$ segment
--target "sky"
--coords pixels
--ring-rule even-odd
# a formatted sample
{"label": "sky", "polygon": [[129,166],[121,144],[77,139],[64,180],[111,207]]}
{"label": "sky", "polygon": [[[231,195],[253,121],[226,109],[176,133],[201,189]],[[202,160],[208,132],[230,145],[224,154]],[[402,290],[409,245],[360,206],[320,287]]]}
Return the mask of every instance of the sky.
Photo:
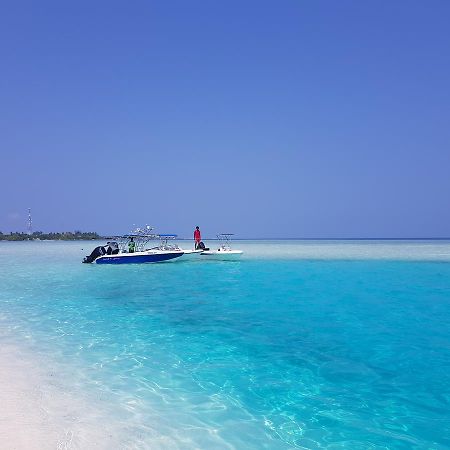
{"label": "sky", "polygon": [[135,226],[154,225],[158,231],[189,237],[198,224],[206,237],[229,231],[242,238],[450,237],[450,1],[444,0],[416,1],[305,0],[153,1],[0,1],[0,231],[26,231],[28,207],[32,209],[33,229],[45,231],[84,230],[108,234],[128,232]]}

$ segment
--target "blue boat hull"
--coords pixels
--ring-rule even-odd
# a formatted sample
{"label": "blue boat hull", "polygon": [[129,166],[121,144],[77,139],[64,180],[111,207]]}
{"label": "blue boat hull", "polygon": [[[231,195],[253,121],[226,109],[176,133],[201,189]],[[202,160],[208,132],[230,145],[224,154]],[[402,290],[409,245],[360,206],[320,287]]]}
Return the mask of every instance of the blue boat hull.
{"label": "blue boat hull", "polygon": [[119,255],[103,256],[94,261],[98,264],[134,264],[151,263],[155,263],[162,262],[177,258],[183,255],[182,251],[181,253],[154,254],[126,256]]}

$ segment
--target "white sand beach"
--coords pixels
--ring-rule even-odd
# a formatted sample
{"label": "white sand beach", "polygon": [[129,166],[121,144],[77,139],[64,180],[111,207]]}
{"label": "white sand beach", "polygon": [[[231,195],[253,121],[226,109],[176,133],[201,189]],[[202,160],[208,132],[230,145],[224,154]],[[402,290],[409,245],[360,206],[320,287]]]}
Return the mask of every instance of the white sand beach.
{"label": "white sand beach", "polygon": [[23,349],[13,345],[8,344],[0,346],[0,401],[2,412],[0,416],[0,448],[11,450],[33,450],[89,448],[103,449],[112,448],[117,441],[108,430],[103,427],[95,407],[72,395],[65,393],[57,383],[52,382],[54,376],[48,367],[42,367],[41,362]]}

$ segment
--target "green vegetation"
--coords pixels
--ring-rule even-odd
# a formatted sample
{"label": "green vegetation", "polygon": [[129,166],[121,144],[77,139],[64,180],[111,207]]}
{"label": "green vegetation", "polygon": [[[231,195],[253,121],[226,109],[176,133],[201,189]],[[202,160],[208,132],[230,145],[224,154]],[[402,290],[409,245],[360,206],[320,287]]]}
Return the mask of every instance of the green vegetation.
{"label": "green vegetation", "polygon": [[69,232],[56,232],[44,233],[40,231],[34,232],[30,235],[26,233],[12,232],[8,234],[3,234],[0,230],[0,240],[14,241],[37,240],[64,240],[68,241],[77,240],[90,240],[101,239],[102,237],[95,232],[83,232],[79,231]]}

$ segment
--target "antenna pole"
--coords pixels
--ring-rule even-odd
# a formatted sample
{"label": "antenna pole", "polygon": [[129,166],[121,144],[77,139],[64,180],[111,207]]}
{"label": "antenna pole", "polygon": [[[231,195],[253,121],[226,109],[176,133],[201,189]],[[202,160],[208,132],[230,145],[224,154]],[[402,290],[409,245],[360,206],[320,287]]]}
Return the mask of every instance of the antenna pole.
{"label": "antenna pole", "polygon": [[28,235],[32,235],[33,231],[32,230],[32,223],[31,208],[28,208],[28,222],[27,231]]}

